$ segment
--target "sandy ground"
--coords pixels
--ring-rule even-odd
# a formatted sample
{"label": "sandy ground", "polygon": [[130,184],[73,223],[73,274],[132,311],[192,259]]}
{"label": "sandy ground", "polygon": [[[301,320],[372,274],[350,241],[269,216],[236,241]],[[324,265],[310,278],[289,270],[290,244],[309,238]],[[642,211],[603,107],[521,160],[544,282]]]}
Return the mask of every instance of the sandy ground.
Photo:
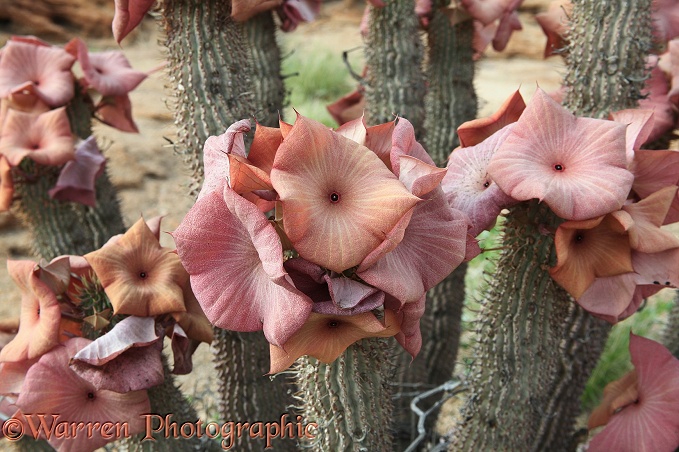
{"label": "sandy ground", "polygon": [[[177,226],[193,202],[185,193],[189,179],[181,159],[174,155],[165,138],[174,139],[173,115],[166,105],[170,94],[165,87],[164,73],[160,72],[152,75],[130,95],[135,119],[141,132],[137,135],[119,133],[105,126],[98,126],[95,130],[109,160],[109,172],[114,185],[118,188],[126,224],[131,225],[142,215],[147,218],[164,214],[163,230],[170,231]],[[541,59],[545,39],[531,14],[523,14],[524,31],[516,34],[504,55],[490,54],[478,61],[476,87],[480,102],[480,116],[489,115],[518,87],[527,99],[534,92],[536,84],[548,91],[558,89],[563,71],[563,64],[559,58]],[[315,23],[301,27],[293,34],[280,37],[286,49],[294,45],[299,52],[307,46],[324,46],[340,58],[342,51],[362,44],[358,29],[362,9],[359,1],[351,10],[341,9],[341,2],[324,6],[320,19]],[[123,49],[134,67],[146,71],[158,66],[163,60],[161,47],[157,44],[159,35],[153,22],[148,22],[133,42],[124,41]],[[30,236],[10,214],[0,212],[0,259],[31,259]],[[190,393],[206,394],[212,377],[208,347],[202,345],[197,352],[195,373],[181,379],[184,388]],[[20,295],[4,269],[0,269],[0,319],[18,316],[20,308]],[[93,49],[101,50],[118,48],[111,39],[88,44]],[[547,5],[545,0],[525,1],[524,6],[533,12]],[[166,234],[163,239],[164,246],[173,246],[171,238]]]}

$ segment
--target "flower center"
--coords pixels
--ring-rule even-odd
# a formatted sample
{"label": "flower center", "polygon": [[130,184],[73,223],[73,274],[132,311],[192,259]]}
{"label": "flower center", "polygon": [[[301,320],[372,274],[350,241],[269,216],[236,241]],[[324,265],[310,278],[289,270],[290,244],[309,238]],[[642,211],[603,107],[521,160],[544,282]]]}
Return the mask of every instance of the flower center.
{"label": "flower center", "polygon": [[94,400],[95,396],[94,393],[90,392],[87,393],[87,398],[90,400]]}
{"label": "flower center", "polygon": [[338,328],[340,324],[338,320],[333,319],[328,321],[327,326],[330,328]]}
{"label": "flower center", "polygon": [[555,170],[561,172],[565,169],[563,165],[559,164],[555,164],[554,167]]}
{"label": "flower center", "polygon": [[336,192],[332,192],[329,197],[331,203],[338,203],[340,199],[340,195]]}
{"label": "flower center", "polygon": [[139,273],[139,277],[142,279],[146,279],[148,275],[146,272],[143,271]]}
{"label": "flower center", "polygon": [[577,233],[575,236],[575,241],[579,243],[581,243],[584,239],[584,237],[582,233]]}
{"label": "flower center", "polygon": [[485,183],[484,181],[483,187],[488,188],[490,184],[490,182],[486,181]]}

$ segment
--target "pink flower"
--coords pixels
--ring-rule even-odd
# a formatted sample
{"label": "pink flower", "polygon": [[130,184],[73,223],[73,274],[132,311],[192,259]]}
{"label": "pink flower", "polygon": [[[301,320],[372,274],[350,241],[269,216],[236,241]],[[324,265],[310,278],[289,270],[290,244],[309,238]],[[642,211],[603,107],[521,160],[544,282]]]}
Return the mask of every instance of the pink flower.
{"label": "pink flower", "polygon": [[271,172],[271,180],[274,188],[278,193],[285,213],[284,226],[286,234],[300,254],[310,261],[337,272],[341,272],[362,262],[368,254],[384,242],[401,220],[419,200],[409,192],[390,170],[385,167],[376,154],[365,147],[328,129],[320,123],[298,116],[296,123],[279,148]]}
{"label": "pink flower", "polygon": [[445,177],[442,182],[442,187],[448,201],[453,208],[461,210],[470,218],[472,227],[468,233],[474,237],[482,231],[493,227],[501,210],[511,205],[515,202],[511,197],[504,193],[488,174],[488,166],[497,149],[511,131],[511,125],[502,129],[480,143],[474,146],[456,149],[450,156]]}
{"label": "pink flower", "polygon": [[77,37],[66,46],[66,50],[75,55],[79,62],[84,75],[84,85],[97,91],[104,96],[121,96],[125,95],[135,88],[146,78],[147,74],[133,69],[122,51],[89,52],[85,43]]}
{"label": "pink flower", "polygon": [[11,166],[19,165],[23,158],[28,157],[38,163],[44,165],[59,166],[74,158],[74,149],[73,138],[65,109],[64,107],[37,115],[12,110],[8,111],[7,116],[3,124],[0,136],[0,154],[4,154]]}
{"label": "pink flower", "polygon": [[613,276],[633,271],[629,239],[624,227],[614,215],[607,215],[589,220],[579,221],[569,221],[561,224],[557,230],[555,238],[555,245],[558,261],[557,265],[549,270],[550,274],[555,281],[577,299],[589,288],[597,277]]}
{"label": "pink flower", "polygon": [[74,81],[71,68],[76,59],[62,49],[10,40],[3,49],[0,61],[0,97],[6,97],[18,87],[28,82],[32,84],[38,97],[51,107],[59,107],[64,105],[72,99],[74,94]]}
{"label": "pink flower", "polygon": [[558,216],[568,220],[585,220],[609,213],[622,207],[632,185],[633,176],[626,168],[626,155],[625,126],[612,121],[576,117],[554,101],[539,88],[536,93],[506,139],[496,152],[488,167],[488,173],[503,191],[515,199],[521,201],[535,198],[546,203]]}
{"label": "pink flower", "polygon": [[590,417],[589,429],[607,422],[606,427],[592,439],[588,447],[589,452],[620,451],[634,451],[673,452],[679,445],[679,362],[666,348],[654,341],[630,333],[630,355],[635,368],[636,379],[632,376],[623,376],[623,381],[614,386],[607,387],[609,392],[604,399],[604,404]]}
{"label": "pink flower", "polygon": [[[91,341],[83,338],[74,338],[45,355],[28,370],[20,395],[16,402],[22,413],[16,415],[20,419],[24,419],[25,430],[30,436],[32,431],[31,426],[39,427],[40,421],[35,413],[45,413],[46,422],[100,423],[109,422],[126,422],[131,436],[144,430],[144,421],[141,415],[150,411],[150,403],[146,391],[135,391],[122,394],[107,390],[98,390],[91,384],[81,378],[69,368],[69,361],[76,353]],[[47,439],[50,444],[58,450],[90,450],[95,449],[117,438],[102,435],[102,430],[94,429],[92,433],[72,436],[52,435]],[[31,413],[30,419],[26,418],[23,413]]]}
{"label": "pink flower", "polygon": [[279,238],[274,228],[256,206],[239,196],[227,186],[222,185],[223,192],[216,189],[199,199],[173,234],[181,261],[191,276],[191,284],[197,299],[210,322],[222,328],[238,331],[257,331],[263,329],[268,341],[273,344],[280,345],[286,342],[294,332],[302,326],[311,312],[311,300],[294,287],[283,267],[283,249]]}
{"label": "pink flower", "polygon": [[165,313],[185,311],[182,287],[188,283],[188,277],[176,254],[163,247],[144,221],[140,219],[114,244],[89,253],[84,257],[96,273],[110,300],[116,314],[126,314],[138,316],[154,316]]}

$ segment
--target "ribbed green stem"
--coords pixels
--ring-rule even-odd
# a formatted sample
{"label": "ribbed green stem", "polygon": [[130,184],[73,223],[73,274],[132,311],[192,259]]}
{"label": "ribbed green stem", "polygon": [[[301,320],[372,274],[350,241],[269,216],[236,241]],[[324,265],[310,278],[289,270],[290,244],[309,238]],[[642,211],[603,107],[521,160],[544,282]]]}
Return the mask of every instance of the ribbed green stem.
{"label": "ribbed green stem", "polygon": [[12,170],[17,200],[12,207],[12,212],[31,230],[34,253],[48,260],[60,255],[72,254],[83,255],[103,246],[110,237],[125,231],[118,203],[116,192],[105,172],[96,181],[97,204],[93,208],[77,203],[54,200],[49,197],[48,190],[55,186],[60,169],[55,167],[45,167],[26,160],[19,168]]}
{"label": "ribbed green stem", "polygon": [[[575,304],[568,294],[552,280],[546,269],[555,265],[553,237],[542,233],[543,228],[554,228],[562,221],[545,206],[533,201],[513,208],[507,219],[503,236],[503,250],[480,314],[476,337],[478,341],[473,358],[469,396],[462,413],[463,419],[453,436],[451,450],[460,451],[483,450],[514,450],[531,451],[554,450],[574,450],[576,445],[572,426],[579,411],[579,395],[589,375],[581,370],[590,361],[595,362],[599,353],[599,345],[605,338],[605,329],[591,328],[604,323],[587,314]],[[583,340],[586,330],[590,336]]]}
{"label": "ribbed green stem", "polygon": [[[282,414],[286,413],[293,400],[293,386],[280,376],[273,380],[264,374],[269,366],[269,344],[261,333],[241,333],[214,328],[215,338],[212,345],[214,350],[214,363],[217,376],[218,385],[215,389],[219,395],[219,412],[223,419],[238,422],[275,422],[280,420]],[[235,440],[234,450],[243,451],[259,451],[264,449],[265,443],[259,438],[252,439],[245,434]],[[273,440],[272,445],[276,450],[287,451],[296,450],[297,442],[295,438],[279,438]],[[304,419],[310,423],[314,420]]]}
{"label": "ribbed green stem", "polygon": [[166,0],[164,4],[163,14],[168,54],[168,67],[171,89],[176,101],[175,122],[179,136],[178,150],[183,155],[188,166],[193,173],[194,192],[201,186],[203,178],[202,151],[204,142],[209,136],[223,133],[232,123],[255,114],[253,84],[246,37],[242,26],[231,19],[231,5],[229,1],[219,0]]}
{"label": "ribbed green stem", "polygon": [[628,1],[624,0],[599,1],[581,0],[572,0],[573,6],[572,23],[568,33],[567,72],[564,81],[567,93],[563,105],[579,116],[598,117],[607,117],[610,112],[628,108],[635,108],[641,98],[645,80],[648,76],[645,59],[651,48],[652,21],[650,16],[651,0]]}
{"label": "ribbed green stem", "polygon": [[254,94],[254,103],[256,111],[251,112],[259,124],[271,127],[278,127],[279,114],[282,110],[286,92],[281,72],[281,61],[280,48],[276,39],[276,28],[273,18],[273,13],[269,11],[253,17],[244,24],[248,42],[248,49],[251,53],[252,81],[251,88]]}
{"label": "ribbed green stem", "polygon": [[425,148],[439,166],[445,166],[449,155],[459,144],[456,132],[457,127],[464,122],[475,118],[477,113],[477,98],[473,83],[475,69],[474,64],[472,42],[474,32],[473,21],[469,20],[452,26],[447,16],[439,9],[435,8],[435,12],[430,22],[427,35],[428,41],[428,63],[426,72],[427,76],[428,88],[425,100],[426,116],[424,127],[426,134],[424,140]]}
{"label": "ribbed green stem", "polygon": [[369,30],[365,48],[365,57],[367,68],[365,94],[367,103],[366,114],[366,123],[372,125],[392,121],[395,114],[407,118],[413,125],[417,134],[421,134],[425,113],[424,106],[425,84],[424,75],[421,68],[423,55],[422,45],[419,39],[419,25],[414,10],[414,0],[388,0],[383,8],[371,7]]}
{"label": "ribbed green stem", "polygon": [[[178,127],[181,150],[189,167],[193,172],[193,193],[203,181],[202,145],[209,136],[221,134],[235,121],[254,115],[263,123],[272,121],[270,117],[260,119],[259,111],[270,112],[279,108],[280,87],[275,83],[281,76],[273,74],[280,63],[279,53],[271,49],[253,47],[275,45],[271,16],[261,15],[253,19],[255,23],[244,25],[235,23],[230,16],[231,2],[220,0],[166,0],[163,12],[169,63],[170,80],[176,95],[175,123]],[[278,420],[292,400],[284,380],[271,381],[263,376],[268,367],[269,345],[260,333],[234,333],[216,329],[213,345],[213,361],[217,370],[219,387],[215,388],[221,419],[237,422],[272,421]],[[249,441],[247,436],[239,442],[238,450],[262,450],[262,443],[257,439]],[[276,446],[282,450],[290,447],[291,441],[280,440]],[[255,90],[254,83],[264,83]],[[254,76],[272,79],[264,81]]]}
{"label": "ribbed green stem", "polygon": [[[476,118],[477,100],[473,84],[474,68],[472,44],[473,24],[471,20],[453,26],[440,8],[447,6],[448,0],[439,0],[432,5],[434,11],[427,30],[428,54],[426,71],[427,89],[425,100],[424,147],[437,165],[445,167],[449,155],[458,144],[456,129],[461,123]],[[426,311],[420,322],[420,328],[423,338],[421,351],[412,364],[410,355],[402,352],[397,372],[398,384],[402,393],[411,394],[407,397],[400,397],[395,400],[396,427],[399,449],[405,449],[417,435],[412,428],[416,420],[410,406],[413,394],[439,386],[451,378],[455,367],[461,330],[461,317],[465,294],[464,277],[468,266],[464,263],[427,294]],[[431,414],[425,423],[427,431],[432,431],[436,416]]]}
{"label": "ribbed green stem", "polygon": [[317,437],[304,441],[301,445],[315,451],[392,451],[392,435],[388,424],[383,423],[392,417],[391,389],[388,382],[393,378],[393,366],[388,358],[391,346],[388,339],[372,338],[359,341],[348,348],[337,360],[330,364],[325,364],[305,355],[296,362],[297,379],[299,387],[297,395],[305,422],[318,422]]}

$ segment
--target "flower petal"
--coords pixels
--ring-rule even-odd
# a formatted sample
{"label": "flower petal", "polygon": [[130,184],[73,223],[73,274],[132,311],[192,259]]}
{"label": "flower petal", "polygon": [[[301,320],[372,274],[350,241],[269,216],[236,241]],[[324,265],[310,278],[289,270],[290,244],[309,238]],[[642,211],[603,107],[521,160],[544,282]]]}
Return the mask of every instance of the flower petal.
{"label": "flower petal", "polygon": [[56,47],[32,44],[14,40],[10,40],[3,49],[0,61],[0,97],[6,97],[18,86],[29,82],[33,83],[36,94],[47,104],[52,107],[60,107],[69,102],[74,96],[74,81],[71,68],[75,61],[74,57],[62,49]]}
{"label": "flower petal", "polygon": [[519,91],[517,89],[502,105],[494,114],[486,118],[480,118],[465,122],[457,128],[457,132],[461,147],[468,147],[477,145],[496,133],[496,132],[517,121],[525,109],[526,105]]}
{"label": "flower petal", "polygon": [[[69,359],[90,341],[83,338],[74,338],[45,355],[29,369],[20,395],[16,403],[23,413],[45,413],[45,421],[49,424],[55,422],[91,423],[118,422],[126,422],[131,435],[142,432],[145,428],[142,414],[150,412],[150,403],[146,391],[135,391],[122,394],[104,390],[98,390],[77,375],[68,367]],[[103,429],[93,429],[92,434],[74,435],[51,435],[48,443],[59,450],[89,450],[100,447],[116,438],[115,436],[102,434]],[[36,414],[30,416],[33,425],[38,426],[40,422]],[[31,431],[27,426],[25,432]]]}
{"label": "flower petal", "polygon": [[216,191],[207,194],[193,206],[173,235],[177,244],[177,251],[185,267],[191,276],[191,284],[196,297],[210,322],[222,328],[238,331],[257,331],[263,329],[268,341],[274,344],[282,344],[303,325],[311,310],[311,300],[293,286],[283,267],[283,253],[280,240],[274,228],[254,205],[236,194],[229,187],[225,187],[223,195]]}
{"label": "flower petal", "polygon": [[17,261],[7,260],[8,273],[20,290],[22,294],[20,323],[18,332],[14,339],[0,350],[0,362],[16,362],[38,358],[59,344],[59,328],[61,316],[61,310],[56,296],[45,283],[41,281],[34,272],[35,263],[31,261]]}
{"label": "flower petal", "polygon": [[49,190],[49,196],[54,199],[65,201],[77,202],[87,206],[94,207],[96,203],[95,183],[97,178],[103,171],[106,160],[99,149],[95,137],[91,136],[79,144],[75,151],[75,158],[65,164],[61,171],[55,187]]}
{"label": "flower petal", "polygon": [[358,270],[358,275],[366,282],[388,293],[403,303],[417,302],[424,293],[446,277],[464,260],[468,225],[466,216],[449,206],[441,189],[437,188],[426,196],[425,201],[416,207],[401,242],[394,249],[368,268],[361,265]]}
{"label": "flower petal", "polygon": [[442,188],[451,206],[463,212],[470,218],[472,227],[469,232],[471,236],[475,237],[484,230],[489,230],[494,226],[501,210],[515,203],[511,197],[503,192],[495,182],[489,177],[487,168],[495,152],[510,132],[512,126],[510,125],[495,133],[476,146],[456,149],[449,158],[446,174],[442,182]]}
{"label": "flower petal", "polygon": [[663,452],[673,452],[679,445],[679,383],[679,362],[666,348],[654,341],[630,333],[630,352],[637,376],[638,401],[625,407],[613,415],[604,430],[595,436],[590,443],[588,450],[594,452],[618,450],[625,450]]}
{"label": "flower petal", "polygon": [[218,136],[212,136],[207,139],[204,145],[203,156],[204,160],[205,176],[203,186],[197,198],[200,199],[207,194],[217,189],[221,193],[222,182],[230,175],[229,153],[246,158],[243,134],[250,131],[250,124],[249,120],[242,120],[233,124],[222,134]]}

